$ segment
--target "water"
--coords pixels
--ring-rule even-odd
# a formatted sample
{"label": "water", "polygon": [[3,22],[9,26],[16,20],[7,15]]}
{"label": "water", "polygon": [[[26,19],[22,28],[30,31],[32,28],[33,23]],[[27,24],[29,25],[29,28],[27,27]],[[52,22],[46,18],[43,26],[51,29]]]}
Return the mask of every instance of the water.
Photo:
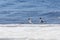
{"label": "water", "polygon": [[32,18],[32,22],[36,24],[40,23],[39,22],[39,18],[42,17],[43,19],[44,20],[45,20],[47,24],[60,24],[60,0],[0,0],[0,23],[3,24],[9,23],[10,24],[17,24],[15,23],[22,24],[27,24],[28,22],[28,18],[31,17]]}

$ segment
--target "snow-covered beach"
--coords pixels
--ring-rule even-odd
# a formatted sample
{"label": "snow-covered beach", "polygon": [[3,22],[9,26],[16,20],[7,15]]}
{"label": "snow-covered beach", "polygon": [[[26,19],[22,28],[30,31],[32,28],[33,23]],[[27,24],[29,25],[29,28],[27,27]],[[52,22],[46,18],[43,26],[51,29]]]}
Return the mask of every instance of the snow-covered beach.
{"label": "snow-covered beach", "polygon": [[3,39],[4,40],[60,40],[60,24],[0,24],[0,36],[1,40]]}

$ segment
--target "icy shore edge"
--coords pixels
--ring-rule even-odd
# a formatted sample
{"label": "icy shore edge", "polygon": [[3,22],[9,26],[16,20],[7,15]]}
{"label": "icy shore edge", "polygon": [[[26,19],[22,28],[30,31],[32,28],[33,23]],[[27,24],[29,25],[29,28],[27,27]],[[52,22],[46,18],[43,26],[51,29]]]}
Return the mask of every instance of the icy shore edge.
{"label": "icy shore edge", "polygon": [[54,27],[58,26],[59,28],[60,24],[0,24],[0,27]]}

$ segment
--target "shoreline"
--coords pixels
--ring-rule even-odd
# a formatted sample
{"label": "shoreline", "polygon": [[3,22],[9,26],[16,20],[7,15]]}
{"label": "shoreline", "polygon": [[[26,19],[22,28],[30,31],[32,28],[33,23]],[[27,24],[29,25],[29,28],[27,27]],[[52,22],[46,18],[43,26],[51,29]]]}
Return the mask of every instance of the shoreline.
{"label": "shoreline", "polygon": [[52,27],[55,26],[53,27],[60,26],[60,24],[0,24],[0,27]]}

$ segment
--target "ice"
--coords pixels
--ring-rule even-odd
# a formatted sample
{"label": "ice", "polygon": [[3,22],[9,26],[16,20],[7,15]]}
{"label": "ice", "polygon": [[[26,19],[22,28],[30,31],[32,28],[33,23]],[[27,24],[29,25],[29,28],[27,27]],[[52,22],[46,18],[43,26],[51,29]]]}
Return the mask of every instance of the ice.
{"label": "ice", "polygon": [[[34,39],[38,40],[38,39],[51,40],[60,40],[60,29],[59,24],[3,24],[5,25],[1,24],[0,25],[0,38],[17,38],[15,39],[19,38],[23,38],[32,39],[30,40]],[[12,26],[13,26],[13,27],[12,28]],[[14,26],[15,26],[15,27],[14,28]]]}

